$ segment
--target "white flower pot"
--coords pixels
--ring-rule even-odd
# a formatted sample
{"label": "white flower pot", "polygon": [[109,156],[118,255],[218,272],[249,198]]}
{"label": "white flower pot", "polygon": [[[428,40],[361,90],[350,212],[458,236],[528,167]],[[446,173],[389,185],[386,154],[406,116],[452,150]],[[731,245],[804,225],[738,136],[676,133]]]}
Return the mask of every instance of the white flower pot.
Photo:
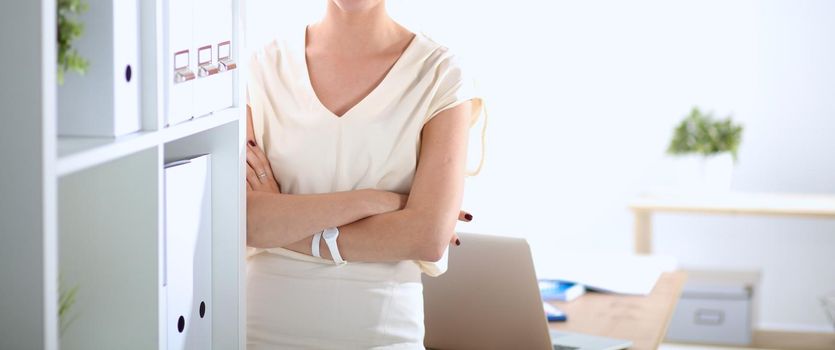
{"label": "white flower pot", "polygon": [[689,192],[726,192],[730,191],[733,176],[734,162],[732,155],[727,152],[709,156],[699,155],[685,155],[675,157],[674,161],[676,165],[676,176],[675,183],[677,188],[682,191]]}

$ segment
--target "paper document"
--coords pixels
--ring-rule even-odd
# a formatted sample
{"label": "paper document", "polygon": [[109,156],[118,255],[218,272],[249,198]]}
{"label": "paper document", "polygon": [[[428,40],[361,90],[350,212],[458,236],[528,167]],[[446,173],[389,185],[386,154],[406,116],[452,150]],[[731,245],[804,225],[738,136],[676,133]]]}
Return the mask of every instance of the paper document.
{"label": "paper document", "polygon": [[652,290],[661,274],[665,272],[674,271],[677,267],[677,263],[674,258],[667,256],[640,256],[629,254],[594,252],[578,252],[561,252],[543,259],[536,259],[537,263],[536,270],[539,279],[555,279],[573,282],[584,285],[590,290],[630,295],[648,295]]}

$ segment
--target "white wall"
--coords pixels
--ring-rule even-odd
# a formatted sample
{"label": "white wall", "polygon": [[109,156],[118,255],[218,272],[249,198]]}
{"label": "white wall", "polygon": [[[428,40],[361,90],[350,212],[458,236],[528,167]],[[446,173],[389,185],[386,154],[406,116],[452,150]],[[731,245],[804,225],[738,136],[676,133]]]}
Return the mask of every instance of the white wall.
{"label": "white wall", "polygon": [[[389,0],[392,15],[412,29],[423,31],[462,55],[488,101],[491,114],[486,167],[481,175],[468,181],[465,208],[475,213],[475,222],[459,226],[461,230],[528,237],[539,266],[559,251],[590,248],[623,252],[632,250],[631,218],[625,204],[644,189],[669,181],[670,167],[664,153],[673,126],[694,105],[732,115],[746,126],[734,187],[742,191],[835,193],[835,80],[835,1],[748,1],[693,0],[672,2],[657,0],[619,1],[497,1]],[[769,328],[831,331],[815,298],[835,288],[835,222],[818,220],[710,217],[663,215],[656,220],[656,252],[677,256],[682,264],[726,268],[762,268],[764,273],[760,325]],[[249,45],[258,47],[275,32],[299,31],[303,23],[317,19],[325,1],[248,0]]]}

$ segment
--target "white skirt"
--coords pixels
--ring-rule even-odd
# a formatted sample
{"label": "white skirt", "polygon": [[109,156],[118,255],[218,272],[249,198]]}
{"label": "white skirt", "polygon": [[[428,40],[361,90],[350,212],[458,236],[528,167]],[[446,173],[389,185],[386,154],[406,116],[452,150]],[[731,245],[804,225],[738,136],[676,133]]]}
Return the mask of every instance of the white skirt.
{"label": "white skirt", "polygon": [[276,349],[423,349],[424,327],[421,270],[412,260],[395,263],[350,263],[337,267],[331,262],[282,249],[278,253],[262,252],[249,258],[247,268],[247,346],[249,350]]}

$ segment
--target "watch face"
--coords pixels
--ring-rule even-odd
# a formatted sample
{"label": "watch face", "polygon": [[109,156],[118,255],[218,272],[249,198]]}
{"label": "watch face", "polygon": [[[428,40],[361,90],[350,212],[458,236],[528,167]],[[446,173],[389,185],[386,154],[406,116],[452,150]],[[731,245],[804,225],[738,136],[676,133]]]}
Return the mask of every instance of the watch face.
{"label": "watch face", "polygon": [[338,229],[332,228],[328,228],[330,229],[326,229],[323,233],[323,237],[326,239],[333,239],[337,237],[339,232]]}

